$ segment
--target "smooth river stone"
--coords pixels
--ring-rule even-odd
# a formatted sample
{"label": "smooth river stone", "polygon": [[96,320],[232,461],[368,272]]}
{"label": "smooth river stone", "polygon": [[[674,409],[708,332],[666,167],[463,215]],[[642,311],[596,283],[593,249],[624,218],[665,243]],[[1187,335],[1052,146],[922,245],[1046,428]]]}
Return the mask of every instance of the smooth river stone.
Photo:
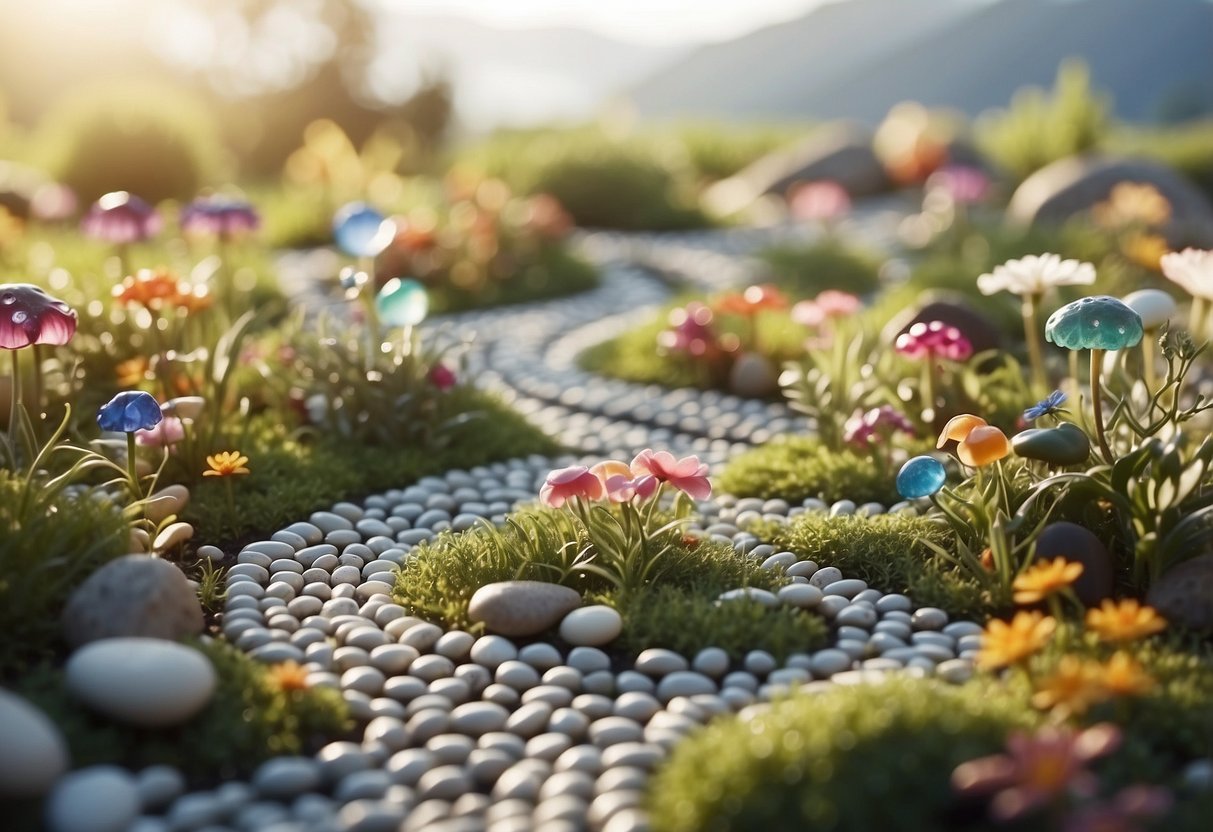
{"label": "smooth river stone", "polygon": [[105,765],[86,768],[73,772],[60,780],[47,800],[45,811],[46,828],[51,832],[123,832],[134,822],[140,812],[140,801],[136,782],[132,776],[118,767]]}
{"label": "smooth river stone", "polygon": [[0,797],[34,797],[44,794],[68,768],[69,756],[66,744],[58,729],[45,714],[20,696],[0,689],[0,768]]}
{"label": "smooth river stone", "polygon": [[144,513],[147,518],[158,525],[170,516],[179,515],[189,502],[190,492],[184,485],[174,484],[161,489],[149,497],[144,507]]}
{"label": "smooth river stone", "polygon": [[199,633],[204,625],[203,613],[195,591],[179,568],[160,558],[142,555],[129,555],[114,560],[98,569],[71,594],[62,617],[65,638],[73,647],[100,639],[134,636],[174,640]]}
{"label": "smooth river stone", "polygon": [[202,710],[212,698],[216,685],[216,674],[208,659],[198,650],[168,641],[146,638],[112,638],[90,643],[74,652],[66,664],[65,675],[68,688],[77,698],[96,711],[118,721],[141,727],[164,727],[182,723]]}
{"label": "smooth river stone", "polygon": [[604,605],[594,605],[574,610],[566,615],[560,625],[560,635],[568,643],[575,646],[599,646],[613,641],[622,631],[622,618],[618,612],[612,608]]}
{"label": "smooth river stone", "polygon": [[581,595],[575,590],[555,584],[535,581],[508,581],[485,585],[475,592],[469,604],[469,616],[473,621],[482,622],[489,631],[508,636],[526,636],[538,634],[554,626],[571,611],[581,605]]}

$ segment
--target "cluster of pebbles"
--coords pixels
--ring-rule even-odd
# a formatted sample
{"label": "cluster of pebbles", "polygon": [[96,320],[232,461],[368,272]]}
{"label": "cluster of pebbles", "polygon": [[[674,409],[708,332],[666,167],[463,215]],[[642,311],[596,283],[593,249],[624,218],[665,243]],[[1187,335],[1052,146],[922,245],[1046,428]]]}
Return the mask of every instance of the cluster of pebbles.
{"label": "cluster of pebbles", "polygon": [[[317,513],[239,551],[228,574],[222,636],[264,663],[295,661],[307,668],[309,684],[340,690],[359,726],[360,738],[331,742],[312,757],[279,757],[262,764],[248,782],[228,782],[208,792],[187,792],[181,773],[161,765],[134,774],[103,766],[73,772],[53,792],[47,814],[59,829],[183,830],[516,832],[633,832],[649,828],[642,801],[648,776],[684,736],[717,715],[750,712],[784,691],[863,683],[892,672],[938,676],[958,683],[969,677],[981,628],[877,589],[767,544],[744,529],[754,520],[783,521],[805,512],[872,515],[886,510],[877,504],[765,501],[722,496],[700,504],[688,532],[729,542],[739,553],[783,572],[788,582],[775,593],[749,588],[723,594],[722,605],[741,599],[816,610],[830,622],[831,646],[777,659],[757,649],[735,662],[719,647],[688,656],[651,648],[625,664],[590,644],[530,642],[444,629],[413,617],[390,597],[397,569],[416,546],[445,531],[463,532],[484,521],[500,523],[515,506],[533,501],[546,472],[574,460],[535,457],[456,471]],[[667,241],[600,235],[584,240],[588,251],[607,264],[601,289],[562,301],[459,316],[457,324],[477,331],[472,374],[565,443],[596,455],[627,459],[643,446],[697,454],[714,466],[738,451],[804,424],[783,406],[712,393],[664,390],[591,377],[575,367],[575,353],[636,320],[637,311],[662,303],[669,289],[652,274],[653,264],[705,289],[745,283],[753,274],[743,257],[773,239],[768,233],[738,232]],[[203,545],[198,554],[221,559],[225,552]],[[902,503],[889,511],[915,511]]]}
{"label": "cluster of pebbles", "polygon": [[228,783],[210,792],[184,793],[179,778],[159,767],[106,787],[144,813],[130,828],[144,832],[169,829],[310,830],[543,830],[646,830],[643,794],[650,773],[682,737],[716,715],[744,712],[787,690],[864,682],[889,671],[936,675],[958,682],[968,677],[981,628],[971,622],[951,622],[941,609],[915,608],[912,602],[763,543],[742,528],[752,519],[783,519],[808,511],[850,514],[860,506],[721,498],[701,503],[691,532],[730,542],[738,551],[788,575],[788,584],[774,593],[745,588],[722,596],[815,609],[831,622],[832,646],[790,655],[782,663],[759,649],[734,662],[718,647],[688,657],[666,649],[648,649],[623,666],[602,649],[449,631],[411,616],[390,597],[395,570],[418,544],[444,531],[468,530],[484,519],[499,521],[519,503],[532,501],[548,469],[574,460],[535,457],[449,473],[368,498],[363,505],[340,503],[242,549],[228,573],[223,636],[268,664],[296,660],[308,670],[308,683],[340,690],[360,726],[361,740],[331,742],[312,757],[279,757],[262,764],[248,783]]}

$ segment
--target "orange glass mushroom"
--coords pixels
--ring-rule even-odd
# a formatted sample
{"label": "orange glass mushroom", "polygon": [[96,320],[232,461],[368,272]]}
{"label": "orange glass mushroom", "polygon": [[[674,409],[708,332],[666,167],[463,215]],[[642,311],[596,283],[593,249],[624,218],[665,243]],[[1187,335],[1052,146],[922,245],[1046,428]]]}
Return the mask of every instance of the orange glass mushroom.
{"label": "orange glass mushroom", "polygon": [[970,467],[981,467],[995,462],[1009,455],[1011,448],[1008,438],[999,428],[987,425],[973,427],[958,444],[957,455],[961,462]]}
{"label": "orange glass mushroom", "polygon": [[942,448],[949,440],[962,441],[976,428],[987,426],[987,422],[979,416],[968,414],[961,414],[951,418],[946,424],[938,437],[937,448]]}

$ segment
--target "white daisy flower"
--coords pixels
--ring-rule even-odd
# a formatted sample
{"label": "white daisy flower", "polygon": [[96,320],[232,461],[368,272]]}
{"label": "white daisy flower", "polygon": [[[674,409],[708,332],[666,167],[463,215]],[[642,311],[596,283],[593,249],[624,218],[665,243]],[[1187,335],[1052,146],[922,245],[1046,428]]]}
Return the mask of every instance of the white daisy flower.
{"label": "white daisy flower", "polygon": [[1082,285],[1094,283],[1096,276],[1095,268],[1092,264],[1072,259],[1063,260],[1059,255],[1047,253],[1008,261],[994,269],[992,273],[983,274],[977,280],[978,289],[986,296],[1005,291],[1019,296],[1042,295],[1050,288],[1066,285]]}
{"label": "white daisy flower", "polygon": [[1181,287],[1193,297],[1213,301],[1213,251],[1188,248],[1180,252],[1174,252],[1164,255],[1160,262],[1163,273],[1167,278]]}

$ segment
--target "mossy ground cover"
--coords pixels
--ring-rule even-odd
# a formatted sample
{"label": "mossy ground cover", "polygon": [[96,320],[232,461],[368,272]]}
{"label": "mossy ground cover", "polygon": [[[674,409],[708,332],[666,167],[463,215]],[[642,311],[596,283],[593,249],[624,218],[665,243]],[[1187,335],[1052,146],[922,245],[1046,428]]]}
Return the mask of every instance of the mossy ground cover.
{"label": "mossy ground cover", "polygon": [[[960,686],[903,678],[872,686],[838,687],[824,693],[794,695],[749,718],[724,717],[678,746],[649,786],[649,804],[655,830],[825,830],[1038,828],[1039,815],[1011,827],[992,827],[981,804],[958,800],[949,784],[952,770],[962,762],[1002,751],[1009,731],[1043,726],[1047,716],[1029,703],[1031,688],[1022,672],[1014,671],[1001,679],[983,674]],[[1145,696],[1116,700],[1088,711],[1078,723],[1086,726],[1113,718],[1123,731],[1123,742],[1111,756],[1094,764],[1102,795],[1137,782],[1173,785],[1174,772],[1185,763],[1208,754],[1213,713],[1213,653],[1176,637],[1133,645],[1128,651],[1156,678],[1157,687]],[[1091,657],[1101,650],[1094,640],[1070,630],[1036,661],[1038,671],[1064,654]],[[1178,809],[1168,819],[1167,829],[1199,829],[1199,811],[1209,808],[1209,797],[1181,793]]]}
{"label": "mossy ground cover", "polygon": [[862,297],[879,289],[881,259],[873,252],[851,246],[836,238],[828,238],[820,242],[807,246],[777,246],[759,252],[758,257],[768,268],[774,283],[790,293],[802,297],[811,297],[825,290],[845,291]]}
{"label": "mossy ground cover", "polygon": [[[723,491],[736,496],[766,499],[781,498],[794,505],[808,498],[817,498],[831,503],[845,498],[860,504],[874,501],[888,506],[900,501],[894,482],[896,471],[870,451],[847,448],[832,451],[813,436],[785,436],[732,457],[717,482]],[[925,451],[926,444],[913,443],[909,449],[911,454]]]}
{"label": "mossy ground cover", "polygon": [[492,280],[472,291],[463,289],[447,281],[429,287],[431,310],[437,313],[448,313],[560,298],[595,288],[599,282],[598,269],[563,246],[544,246],[527,262],[523,263],[504,280]]}
{"label": "mossy ground cover", "polygon": [[791,652],[808,650],[821,644],[826,628],[817,614],[786,610],[770,610],[749,602],[717,603],[719,593],[742,586],[775,589],[783,579],[723,543],[686,539],[661,555],[652,582],[630,592],[620,591],[599,577],[578,570],[575,565],[583,545],[567,515],[557,511],[536,509],[520,512],[498,534],[483,530],[444,535],[420,546],[402,568],[393,596],[415,614],[448,626],[478,633],[484,628],[468,617],[468,605],[475,590],[494,581],[535,580],[560,583],[578,590],[588,602],[605,603],[617,608],[624,619],[622,636],[611,646],[619,653],[634,654],[648,647],[669,647],[690,656],[703,647],[720,646],[736,658],[752,649],[766,649],[781,657]]}

